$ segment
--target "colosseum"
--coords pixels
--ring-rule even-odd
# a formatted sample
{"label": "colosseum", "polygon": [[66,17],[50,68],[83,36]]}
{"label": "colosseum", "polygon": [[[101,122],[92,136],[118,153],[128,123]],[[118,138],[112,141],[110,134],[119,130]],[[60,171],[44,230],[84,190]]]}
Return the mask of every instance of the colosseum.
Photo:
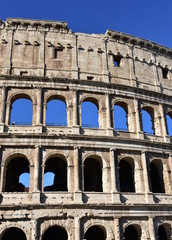
{"label": "colosseum", "polygon": [[[6,21],[0,21],[0,173],[0,240],[50,240],[54,239],[69,240],[139,240],[172,240],[172,142],[171,136],[172,100],[172,49],[168,48],[147,40],[112,30],[107,30],[105,34],[95,34],[73,33],[66,22],[8,18]],[[65,123],[48,121],[49,107],[52,102],[63,104],[63,113],[54,108],[54,115],[67,117]],[[26,105],[24,110],[16,110],[19,100],[25,100],[31,104],[31,122],[22,122],[23,116],[28,114]],[[83,111],[87,105],[96,108],[96,114],[91,113],[89,123],[84,121]],[[21,177],[25,173],[29,178],[29,185],[22,184]],[[48,173],[53,174],[53,182],[48,185],[45,180]],[[17,111],[18,120],[12,118],[13,111]],[[97,125],[92,121],[97,117]],[[124,120],[119,112],[124,113]]]}

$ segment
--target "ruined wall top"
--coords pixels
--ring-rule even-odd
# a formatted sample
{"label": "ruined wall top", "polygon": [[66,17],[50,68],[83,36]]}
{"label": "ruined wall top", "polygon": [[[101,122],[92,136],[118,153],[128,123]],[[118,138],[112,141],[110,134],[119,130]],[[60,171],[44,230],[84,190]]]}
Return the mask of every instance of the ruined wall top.
{"label": "ruined wall top", "polygon": [[66,22],[43,20],[38,20],[15,18],[9,18],[5,21],[0,21],[0,75],[31,77],[62,78],[84,80],[122,85],[145,89],[170,95],[172,94],[172,49],[155,43],[151,41],[120,32],[111,30],[107,30],[105,34],[97,34],[73,33]]}

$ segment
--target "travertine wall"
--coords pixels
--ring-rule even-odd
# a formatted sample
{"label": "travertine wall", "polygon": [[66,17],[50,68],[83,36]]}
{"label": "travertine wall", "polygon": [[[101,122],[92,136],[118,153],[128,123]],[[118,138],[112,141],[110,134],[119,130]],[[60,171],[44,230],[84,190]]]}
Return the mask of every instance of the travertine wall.
{"label": "travertine wall", "polygon": [[[157,239],[159,226],[164,225],[168,239],[171,239],[172,211],[171,205],[172,197],[172,168],[171,139],[167,132],[166,114],[171,114],[172,108],[172,50],[149,41],[114,31],[108,30],[105,35],[74,33],[67,27],[67,23],[60,22],[17,19],[8,19],[0,24],[0,104],[0,154],[1,158],[0,185],[0,239],[2,239],[5,231],[11,227],[17,227],[23,230],[28,240],[41,239],[45,231],[51,226],[58,225],[64,227],[68,234],[68,239],[83,239],[87,230],[92,226],[97,225],[104,229],[106,239],[124,239],[124,233],[127,226],[140,226],[141,230],[140,239]],[[22,157],[28,159],[30,170],[30,179],[29,192],[5,192],[6,174],[9,162],[15,157]],[[43,187],[45,163],[52,156],[62,157],[67,162],[67,192],[46,192]],[[97,159],[101,162],[103,192],[86,192],[83,187],[84,177],[84,161],[90,157]],[[11,108],[14,101],[20,98],[26,98],[31,100],[33,105],[33,117],[32,126],[24,126],[10,125]],[[67,111],[67,127],[46,126],[46,104],[51,99],[60,99],[66,103]],[[135,192],[121,192],[119,180],[119,164],[122,159],[134,160],[134,170]],[[93,102],[98,106],[99,116],[99,128],[82,128],[81,123],[81,103],[87,100]],[[150,163],[155,160],[161,160],[163,168],[162,173],[165,191],[164,193],[153,193],[151,189],[150,172]],[[114,130],[113,107],[115,103],[124,103],[127,109],[128,125],[128,131],[118,131]],[[147,134],[143,132],[141,110],[148,108],[152,110],[155,134]],[[121,60],[119,66],[115,67],[113,61],[116,57]]]}

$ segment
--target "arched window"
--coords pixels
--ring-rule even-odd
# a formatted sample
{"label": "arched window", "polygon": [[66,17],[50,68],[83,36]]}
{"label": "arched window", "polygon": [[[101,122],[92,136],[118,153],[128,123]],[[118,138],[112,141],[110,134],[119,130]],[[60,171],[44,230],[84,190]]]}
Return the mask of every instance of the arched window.
{"label": "arched window", "polygon": [[95,103],[93,103],[89,101],[84,101],[83,103],[82,101],[81,108],[81,120],[82,124],[81,125],[82,127],[93,128],[99,128],[99,121],[98,108]]}
{"label": "arched window", "polygon": [[[162,225],[160,225],[158,229],[158,235],[157,233],[158,237],[158,240],[168,240],[165,227]],[[171,236],[170,237],[171,239]]]}
{"label": "arched window", "polygon": [[26,240],[26,236],[24,232],[20,229],[16,227],[12,227],[8,229],[4,232],[4,233],[1,239],[4,240],[12,240],[10,239],[17,240]]}
{"label": "arched window", "polygon": [[132,225],[128,225],[130,226],[126,227],[124,234],[124,239],[127,240],[140,240],[141,238],[141,230],[140,226],[136,225],[138,226]]}
{"label": "arched window", "polygon": [[150,107],[142,109],[142,128],[143,132],[150,134],[155,134],[154,121],[154,116],[152,108],[148,108]]}
{"label": "arched window", "polygon": [[123,192],[135,192],[134,174],[134,161],[132,159],[126,160],[128,159],[122,159],[119,164],[119,175],[120,187],[120,191]]}
{"label": "arched window", "polygon": [[[44,174],[44,191],[67,191],[67,165],[65,160],[59,157],[53,157],[49,159],[48,159],[45,165]],[[50,178],[49,180],[47,177],[47,176]]]}
{"label": "arched window", "polygon": [[33,111],[32,105],[32,101],[25,98],[22,98],[15,100],[12,105],[10,117],[10,125],[32,125]]}
{"label": "arched window", "polygon": [[97,240],[105,240],[106,238],[106,232],[104,228],[99,226],[95,226],[97,225],[91,227],[86,231],[84,239],[89,240],[94,240],[92,239]]}
{"label": "arched window", "polygon": [[163,166],[161,160],[153,160],[150,164],[150,174],[151,180],[152,192],[155,193],[165,193],[164,183],[163,176]]}
{"label": "arched window", "polygon": [[170,112],[166,115],[166,119],[167,131],[169,136],[172,136],[172,112]]}
{"label": "arched window", "polygon": [[46,125],[49,126],[67,126],[67,111],[65,102],[61,100],[55,99],[56,100],[51,100],[47,103],[46,116]]}
{"label": "arched window", "polygon": [[66,230],[62,227],[58,226],[51,226],[53,227],[49,227],[45,232],[43,235],[43,236],[42,240],[48,240],[55,239],[66,240],[68,239],[68,235]]}
{"label": "arched window", "polygon": [[128,127],[127,110],[127,105],[124,103],[116,103],[114,106],[113,110],[114,124],[114,129],[117,130],[121,130],[128,131]]}
{"label": "arched window", "polygon": [[29,174],[30,172],[29,163],[27,159],[22,157],[15,157],[8,163],[6,172],[5,191],[6,192],[28,192],[29,190]]}
{"label": "arched window", "polygon": [[102,167],[100,163],[97,159],[91,158],[87,158],[84,163],[84,191],[91,191],[98,192],[102,192]]}

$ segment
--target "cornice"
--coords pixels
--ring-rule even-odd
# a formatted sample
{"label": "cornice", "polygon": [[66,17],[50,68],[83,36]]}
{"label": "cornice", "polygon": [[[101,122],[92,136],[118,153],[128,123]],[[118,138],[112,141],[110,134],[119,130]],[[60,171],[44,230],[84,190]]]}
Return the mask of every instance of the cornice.
{"label": "cornice", "polygon": [[172,49],[161,45],[151,41],[138,37],[136,37],[132,35],[121,32],[116,31],[112,30],[107,30],[105,34],[108,38],[117,41],[121,41],[124,43],[128,43],[133,45],[134,46],[138,46],[142,48],[145,48],[150,51],[157,53],[161,55],[164,55],[169,57],[172,58]]}

